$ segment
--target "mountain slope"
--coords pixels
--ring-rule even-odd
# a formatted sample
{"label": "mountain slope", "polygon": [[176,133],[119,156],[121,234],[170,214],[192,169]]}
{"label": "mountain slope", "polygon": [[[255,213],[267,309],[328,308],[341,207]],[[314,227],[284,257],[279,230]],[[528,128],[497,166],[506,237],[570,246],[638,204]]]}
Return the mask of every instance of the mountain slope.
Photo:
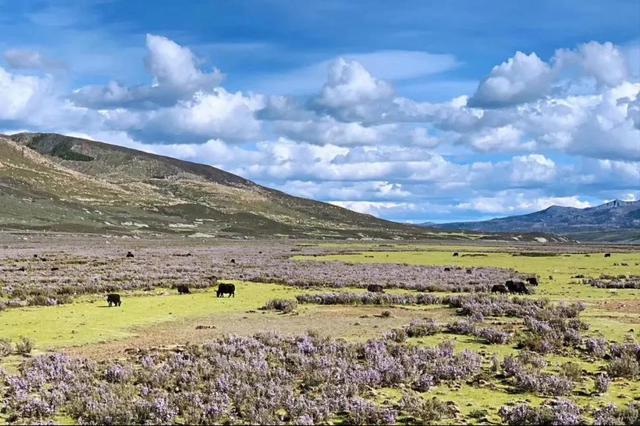
{"label": "mountain slope", "polygon": [[413,226],[408,226],[382,220],[328,204],[291,196],[259,185],[237,176],[212,167],[146,153],[108,144],[54,134],[25,133],[9,136],[0,136],[0,229],[25,229],[82,232],[117,233],[176,233],[205,236],[246,236],[334,237],[437,238],[439,233]]}
{"label": "mountain slope", "polygon": [[441,229],[454,230],[463,230],[481,232],[537,232],[550,233],[569,236],[574,239],[586,241],[640,242],[640,201],[627,202],[616,200],[599,206],[581,209],[568,207],[552,206],[544,210],[525,215],[508,217],[479,222],[464,222],[433,225]]}

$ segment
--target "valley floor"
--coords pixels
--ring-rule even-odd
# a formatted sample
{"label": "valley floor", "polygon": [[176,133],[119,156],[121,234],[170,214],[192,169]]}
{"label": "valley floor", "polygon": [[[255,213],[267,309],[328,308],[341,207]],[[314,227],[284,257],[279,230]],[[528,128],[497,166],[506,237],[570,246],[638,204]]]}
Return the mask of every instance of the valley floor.
{"label": "valley floor", "polygon": [[[591,424],[606,415],[624,422],[640,400],[640,252],[633,247],[480,243],[473,244],[297,241],[142,240],[115,238],[0,234],[0,340],[0,372],[0,422],[105,422],[190,423],[197,422],[370,423],[516,423],[521,412],[531,424],[566,414]],[[539,283],[530,295],[493,295],[488,289],[510,277],[515,280],[536,277]],[[256,381],[260,386],[240,391],[219,384],[225,380]],[[236,297],[216,298],[215,289],[219,282],[235,284]],[[123,305],[113,309],[106,306],[105,293],[120,293]],[[386,287],[383,295],[367,292],[367,285],[378,283]],[[199,387],[182,387],[175,375],[185,375]],[[131,401],[111,414],[101,409],[120,401]],[[187,409],[181,402],[186,395],[203,403]],[[178,295],[174,287],[188,284],[192,294]],[[213,409],[206,393],[216,394],[221,405]],[[262,411],[247,407],[241,399],[264,405]],[[229,362],[237,373],[215,369]],[[18,350],[22,341],[33,343],[32,350]],[[273,300],[280,301],[279,309],[264,309]],[[450,365],[453,370],[441,372],[441,364]],[[50,390],[65,382],[59,394]],[[338,399],[329,408],[330,394]]]}

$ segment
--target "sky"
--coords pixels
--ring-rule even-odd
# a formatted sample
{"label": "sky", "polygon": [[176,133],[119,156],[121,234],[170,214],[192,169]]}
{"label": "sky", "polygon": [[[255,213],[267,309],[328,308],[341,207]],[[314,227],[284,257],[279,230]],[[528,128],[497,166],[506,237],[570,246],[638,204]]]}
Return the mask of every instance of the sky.
{"label": "sky", "polygon": [[443,222],[484,219],[531,212],[555,205],[590,207],[613,199],[640,200],[640,2],[576,0],[532,1],[490,0],[406,1],[402,2],[329,0],[306,2],[269,0],[199,1],[0,1],[0,134],[28,131],[65,133],[215,166],[276,189],[401,222]]}

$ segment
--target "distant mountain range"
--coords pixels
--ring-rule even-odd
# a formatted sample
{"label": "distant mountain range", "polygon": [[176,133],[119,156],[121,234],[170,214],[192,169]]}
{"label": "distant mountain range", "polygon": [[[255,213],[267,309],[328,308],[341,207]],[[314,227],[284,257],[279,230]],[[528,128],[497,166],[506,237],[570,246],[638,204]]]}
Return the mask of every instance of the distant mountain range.
{"label": "distant mountain range", "polygon": [[599,206],[581,209],[572,207],[552,206],[544,210],[529,214],[495,219],[477,222],[461,222],[441,224],[427,223],[425,226],[448,230],[458,230],[480,232],[525,232],[548,233],[565,236],[580,241],[591,241],[631,243],[640,243],[640,201],[625,201],[615,200]]}

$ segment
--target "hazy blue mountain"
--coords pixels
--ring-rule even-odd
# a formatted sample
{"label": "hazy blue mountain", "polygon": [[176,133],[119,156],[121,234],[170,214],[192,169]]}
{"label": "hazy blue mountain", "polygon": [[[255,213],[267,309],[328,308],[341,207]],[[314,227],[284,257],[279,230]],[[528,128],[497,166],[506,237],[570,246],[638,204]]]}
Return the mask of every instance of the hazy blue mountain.
{"label": "hazy blue mountain", "polygon": [[544,210],[524,215],[513,216],[477,222],[460,222],[441,224],[429,224],[429,227],[435,227],[448,230],[460,230],[480,232],[525,232],[550,233],[567,236],[582,241],[640,242],[640,201],[625,201],[615,200],[602,205],[583,209],[570,207],[552,206]]}

